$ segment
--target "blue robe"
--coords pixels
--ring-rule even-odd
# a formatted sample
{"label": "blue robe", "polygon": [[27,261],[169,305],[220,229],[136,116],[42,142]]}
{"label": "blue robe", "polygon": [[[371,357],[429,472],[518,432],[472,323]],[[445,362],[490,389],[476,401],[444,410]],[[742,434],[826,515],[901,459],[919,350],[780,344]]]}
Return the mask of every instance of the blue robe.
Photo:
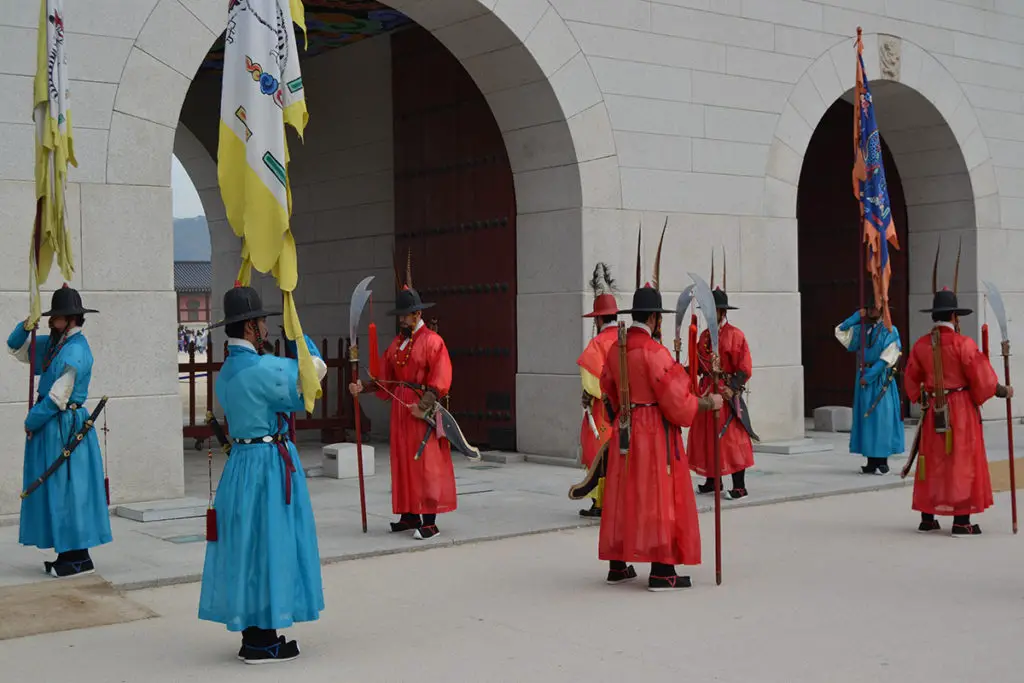
{"label": "blue robe", "polygon": [[[296,470],[287,475],[284,461],[275,443],[234,444],[216,491],[217,528],[218,540],[207,544],[198,615],[200,619],[225,624],[229,631],[238,632],[246,628],[281,629],[298,622],[317,620],[324,604],[316,526],[303,468],[294,444],[288,441],[286,446]],[[258,354],[249,346],[240,346],[232,340],[227,358],[217,378],[215,390],[225,415],[232,440],[288,433],[288,425],[282,414],[305,409],[298,387],[298,362],[293,359]],[[314,358],[321,358],[315,344],[307,336],[306,343]],[[291,487],[291,503],[286,503],[286,485]],[[295,342],[288,343],[294,357]]]}
{"label": "blue robe", "polygon": [[[64,464],[40,487],[21,502],[19,542],[24,545],[63,552],[87,549],[111,542],[112,536],[104,483],[103,458],[95,430],[91,430]],[[23,483],[25,487],[40,477],[61,454],[89,417],[88,408],[68,409],[71,404],[83,405],[87,399],[94,358],[84,334],[79,330],[68,337],[44,369],[51,337],[39,335],[36,340],[35,371],[38,377],[38,396],[23,425],[33,436],[25,441]],[[20,322],[9,336],[7,343],[9,350],[27,363],[28,358],[29,333]],[[57,398],[65,405],[58,405],[50,395],[55,383],[69,370],[74,370],[74,384],[68,386],[70,393]]]}
{"label": "blue robe", "polygon": [[[902,348],[897,327],[887,330],[882,323],[868,324],[866,330],[865,375],[867,386],[861,386],[859,371],[855,381],[855,390],[849,450],[853,453],[872,458],[887,458],[895,454],[903,453],[905,449],[905,435],[897,383],[892,370]],[[861,342],[860,316],[858,311],[836,327],[836,335],[849,352],[859,352]],[[869,416],[864,418],[879,395],[888,384],[884,396]]]}

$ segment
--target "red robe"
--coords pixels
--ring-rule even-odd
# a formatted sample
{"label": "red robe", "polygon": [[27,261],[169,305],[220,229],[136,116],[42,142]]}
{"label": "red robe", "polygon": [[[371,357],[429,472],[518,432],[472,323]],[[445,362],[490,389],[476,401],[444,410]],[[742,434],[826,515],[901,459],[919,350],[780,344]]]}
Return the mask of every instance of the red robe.
{"label": "red robe", "polygon": [[[585,414],[582,419],[580,437],[582,455],[581,459],[584,467],[589,468],[597,454],[610,437],[611,429],[603,403],[595,397],[591,404],[591,412],[600,436],[595,437]],[[590,342],[577,361],[578,366],[600,380],[602,376],[605,363],[609,350],[616,343],[618,331],[616,326],[612,325],[597,334]]]}
{"label": "red robe", "polygon": [[[690,456],[690,466],[693,471],[705,477],[714,477],[714,436],[721,431],[731,414],[731,409],[725,405],[720,412],[717,427],[714,426],[714,413],[709,411],[697,416],[689,430],[687,449]],[[753,444],[750,437],[737,418],[733,418],[721,439],[721,475],[725,476],[754,466]],[[729,374],[739,371],[745,373],[749,379],[752,372],[751,354],[744,333],[726,321],[719,330],[719,350],[722,372]],[[700,376],[699,389],[701,397],[708,395],[712,387],[710,336],[708,331],[704,330],[698,343],[699,372]],[[721,393],[726,383],[724,379],[719,382],[717,393]]]}
{"label": "red robe", "polygon": [[[390,451],[393,513],[435,514],[453,511],[457,508],[455,476],[448,441],[439,442],[435,434],[431,436],[419,460],[413,460],[428,429],[427,423],[413,416],[408,407],[392,400],[391,414]],[[429,387],[438,392],[438,401],[449,393],[452,380],[452,366],[445,343],[439,335],[423,325],[413,333],[411,340],[404,350],[399,349],[405,337],[395,337],[382,358],[381,383],[404,404],[418,404],[421,392],[392,382],[404,382]],[[384,400],[392,399],[383,390],[376,394]]]}
{"label": "red robe", "polygon": [[[952,453],[946,454],[946,435],[934,432],[934,414],[928,410],[920,427],[920,443],[914,487],[912,508],[916,511],[938,515],[968,515],[982,512],[994,503],[979,406],[995,395],[998,378],[990,363],[971,338],[958,334],[949,327],[940,326],[944,389],[948,392],[949,420],[952,430]],[[934,391],[934,369],[930,333],[918,339],[911,350],[905,373],[905,390],[910,400],[917,403],[920,399],[922,382],[928,394]]]}
{"label": "red robe", "polygon": [[[701,562],[701,546],[697,510],[686,456],[679,427],[690,425],[698,412],[698,399],[690,392],[690,381],[682,366],[674,362],[668,350],[652,338],[646,328],[631,327],[627,336],[627,362],[631,403],[635,406],[631,413],[630,452],[625,456],[620,453],[618,420],[614,420],[608,455],[608,468],[600,528],[599,559],[608,560],[695,565]],[[619,348],[615,344],[610,349],[601,382],[602,389],[617,412],[619,408]]]}

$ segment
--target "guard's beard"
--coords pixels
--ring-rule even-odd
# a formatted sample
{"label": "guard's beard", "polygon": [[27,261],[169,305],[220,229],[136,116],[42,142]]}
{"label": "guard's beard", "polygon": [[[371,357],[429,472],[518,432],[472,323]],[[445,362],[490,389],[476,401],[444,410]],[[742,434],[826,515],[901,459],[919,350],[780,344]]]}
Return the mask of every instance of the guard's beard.
{"label": "guard's beard", "polygon": [[407,339],[412,337],[412,327],[402,324],[399,331],[401,336]]}

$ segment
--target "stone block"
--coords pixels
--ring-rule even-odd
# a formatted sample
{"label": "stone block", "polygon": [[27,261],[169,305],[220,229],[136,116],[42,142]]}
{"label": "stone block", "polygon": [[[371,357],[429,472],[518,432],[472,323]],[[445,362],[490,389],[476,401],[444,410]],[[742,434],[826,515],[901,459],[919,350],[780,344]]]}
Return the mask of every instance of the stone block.
{"label": "stone block", "polygon": [[101,0],[89,0],[89,11],[74,13],[73,22],[75,30],[98,36],[113,36],[133,39],[137,37],[156,6],[158,0]]}
{"label": "stone block", "polygon": [[[573,164],[576,160],[576,151],[572,136],[565,122],[555,122],[508,132],[504,136],[505,144],[509,157],[511,167],[520,172]],[[611,138],[610,129],[607,133],[607,139]]]}
{"label": "stone block", "polygon": [[[191,80],[216,39],[217,35],[204,25],[198,17],[180,4],[179,0],[160,0],[137,39],[138,47]],[[224,12],[225,23],[228,13]]]}
{"label": "stone block", "polygon": [[764,174],[770,149],[768,145],[703,139],[696,138],[692,140],[692,164],[694,172],[760,177]]}
{"label": "stone block", "polygon": [[765,184],[762,178],[703,173],[689,173],[625,168],[621,170],[623,201],[624,208],[660,211],[728,215],[761,215]]}
{"label": "stone block", "polygon": [[814,409],[814,427],[815,431],[826,432],[850,432],[852,427],[852,408],[843,406],[822,406]]}
{"label": "stone block", "polygon": [[[806,58],[732,46],[726,46],[726,73],[733,75],[791,83],[796,83],[812,61]],[[867,59],[867,50],[865,50],[865,59]]]}
{"label": "stone block", "polygon": [[589,58],[597,56],[650,64],[681,67],[722,73],[726,71],[726,46],[688,39],[578,22],[570,22],[573,35]]}
{"label": "stone block", "polygon": [[794,455],[828,452],[834,450],[833,444],[826,441],[806,438],[796,440],[773,442],[763,442],[758,444],[754,444],[754,452],[775,454]]}
{"label": "stone block", "polygon": [[518,44],[520,40],[507,26],[492,14],[485,14],[462,22],[443,27],[434,32],[434,36],[456,57],[461,60]]}
{"label": "stone block", "polygon": [[177,128],[181,107],[190,83],[189,79],[140,49],[136,48],[131,51],[120,82],[115,100],[115,110],[133,117],[161,124],[172,129]]}
{"label": "stone block", "polygon": [[[779,115],[771,112],[762,112],[709,105],[705,107],[705,137],[714,139],[761,144],[770,144],[779,124]],[[808,129],[807,140],[811,135]],[[786,109],[792,109],[787,104]]]}
{"label": "stone block", "polygon": [[520,37],[526,37],[524,45],[544,74],[549,77],[556,73],[572,59],[580,51],[580,47],[567,25],[546,0],[502,0],[497,8],[517,6],[543,5],[547,8],[540,19],[528,33],[522,33],[521,27],[514,30]]}
{"label": "stone block", "polygon": [[608,94],[642,97],[664,100],[683,102],[691,102],[692,74],[703,73],[676,67],[640,63],[602,57],[590,57],[589,59],[594,75],[603,93]]}
{"label": "stone block", "polygon": [[605,100],[614,130],[659,134],[677,136],[704,137],[704,108],[700,105],[683,102],[677,102],[619,95],[606,95]]}
{"label": "stone block", "polygon": [[[77,99],[74,80],[78,79],[99,83],[118,84],[133,46],[133,39],[75,33],[71,32],[67,34],[68,52],[72,61],[70,72],[72,80],[72,97]],[[72,110],[74,113],[76,105],[72,103]],[[73,112],[73,123],[77,120]]]}
{"label": "stone block", "polygon": [[692,140],[688,137],[635,132],[615,131],[614,136],[620,167],[625,168],[641,168],[655,170],[692,171]]}
{"label": "stone block", "polygon": [[115,512],[117,516],[137,522],[145,523],[204,517],[208,506],[208,500],[196,498],[182,498],[166,500],[125,504],[116,506]]}
{"label": "stone block", "polygon": [[[516,379],[516,404],[517,420],[520,425],[529,425],[529,430],[521,426],[517,431],[517,452],[564,459],[566,463],[573,463],[579,438],[580,411],[579,406],[579,377],[578,373],[557,375],[551,374],[530,374],[518,373]],[[578,342],[572,345],[573,350],[579,348]]]}
{"label": "stone block", "polygon": [[551,0],[551,4],[565,20],[585,21],[589,23],[628,28],[641,31],[651,30],[651,4],[644,0]]}
{"label": "stone block", "polygon": [[781,112],[788,99],[793,88],[788,84],[772,81],[706,72],[694,71],[692,77],[692,101],[696,103],[775,113]]}
{"label": "stone block", "polygon": [[[575,112],[588,108],[601,101],[602,97],[584,57],[579,55],[553,78],[551,84],[539,81],[488,94],[486,98],[500,130],[508,131],[561,120],[562,110]],[[564,84],[559,86],[554,83],[570,73],[585,74],[579,79],[566,79]]]}
{"label": "stone block", "polygon": [[568,119],[568,124],[571,137],[569,143],[574,149],[569,158],[573,161],[585,162],[607,157],[613,157],[616,153],[615,142],[607,109],[604,103],[600,103]]}
{"label": "stone block", "polygon": [[[578,328],[565,322],[578,318],[586,305],[589,310],[593,295],[586,295],[581,292],[547,294],[519,295],[517,328],[518,348],[534,350],[529,354],[520,354],[518,368],[520,372],[547,374],[572,374],[579,378],[576,361],[581,349]],[[545,344],[537,344],[535,340],[545,340]],[[582,282],[582,267],[578,274]]]}
{"label": "stone block", "polygon": [[519,172],[513,168],[515,189],[517,201],[517,210],[520,214],[576,208],[582,205],[582,194],[580,170],[576,165],[570,165],[532,171]]}
{"label": "stone block", "polygon": [[[357,445],[353,443],[337,443],[326,445],[322,449],[323,461],[322,459],[323,476],[338,479],[347,479],[358,478],[358,464]],[[374,476],[375,472],[374,447],[366,444],[361,445],[363,470],[364,477]]]}
{"label": "stone block", "polygon": [[796,292],[798,287],[798,266],[797,221],[793,219],[741,217],[739,233],[740,247],[739,261],[743,268],[737,268],[739,278],[735,281],[740,283],[740,290],[744,292]]}
{"label": "stone block", "polygon": [[578,209],[519,215],[517,220],[516,233],[517,247],[518,295],[578,291],[581,284],[578,276],[584,269],[578,255],[582,253],[581,215]]}

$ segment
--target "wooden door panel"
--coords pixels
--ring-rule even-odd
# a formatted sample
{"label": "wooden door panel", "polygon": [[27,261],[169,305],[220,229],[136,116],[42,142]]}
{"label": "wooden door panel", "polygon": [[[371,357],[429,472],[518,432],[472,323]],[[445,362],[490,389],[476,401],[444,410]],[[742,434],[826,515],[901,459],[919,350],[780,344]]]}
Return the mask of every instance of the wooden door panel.
{"label": "wooden door panel", "polygon": [[396,250],[403,265],[407,249],[412,252],[414,284],[426,300],[438,304],[424,314],[428,322],[436,319],[452,356],[454,379],[450,406],[471,442],[497,449],[515,449],[516,298],[515,207],[514,184],[504,142],[488,105],[460,63],[427,32],[417,28],[392,35],[393,101],[395,124],[395,184]]}
{"label": "wooden door panel", "polygon": [[[808,417],[814,408],[825,405],[851,405],[857,370],[856,355],[846,352],[834,337],[834,327],[859,307],[858,285],[859,281],[860,218],[859,207],[852,191],[852,104],[839,100],[826,113],[812,137],[804,160],[798,197],[799,283],[801,298],[801,339],[804,373],[805,407]],[[892,271],[889,293],[892,318],[903,339],[904,348],[909,342],[907,231],[907,209],[899,172],[883,136],[883,156],[891,206],[901,250],[889,249]],[[865,300],[871,300],[871,283],[865,272]],[[904,399],[904,411],[910,407]]]}

